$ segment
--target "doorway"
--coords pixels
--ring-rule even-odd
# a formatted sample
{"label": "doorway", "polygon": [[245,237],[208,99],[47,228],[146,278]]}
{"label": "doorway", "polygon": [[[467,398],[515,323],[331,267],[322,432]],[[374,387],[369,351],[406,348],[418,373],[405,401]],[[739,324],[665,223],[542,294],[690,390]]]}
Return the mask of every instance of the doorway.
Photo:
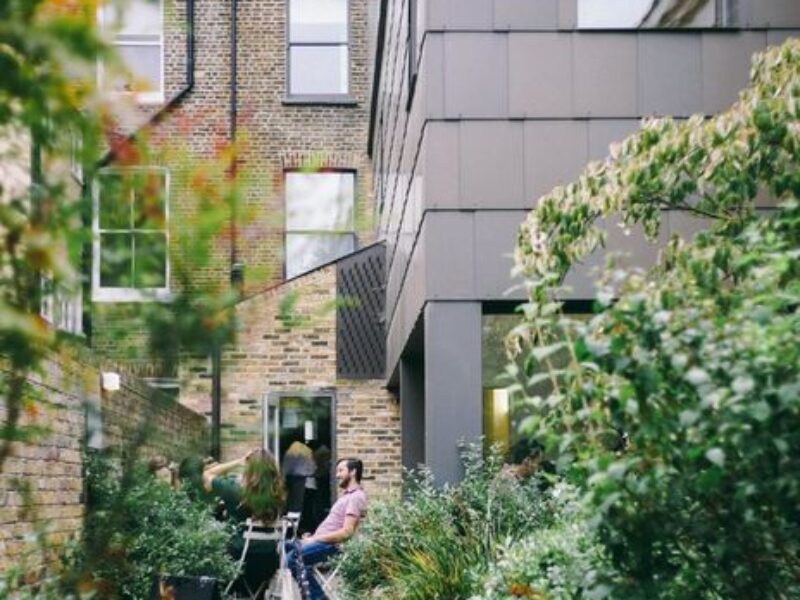
{"label": "doorway", "polygon": [[264,447],[270,450],[278,460],[287,487],[287,510],[302,512],[300,531],[313,531],[328,514],[334,494],[335,480],[331,462],[335,452],[334,418],[335,412],[335,397],[334,393],[270,393],[265,397],[263,416]]}

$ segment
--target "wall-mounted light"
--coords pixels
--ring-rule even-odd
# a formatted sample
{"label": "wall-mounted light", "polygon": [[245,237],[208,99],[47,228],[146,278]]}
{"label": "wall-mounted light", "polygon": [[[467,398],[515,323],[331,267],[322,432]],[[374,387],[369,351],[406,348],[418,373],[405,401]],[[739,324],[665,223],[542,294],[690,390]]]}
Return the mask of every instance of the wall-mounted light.
{"label": "wall-mounted light", "polygon": [[101,372],[101,390],[111,392],[120,390],[120,375],[115,372]]}

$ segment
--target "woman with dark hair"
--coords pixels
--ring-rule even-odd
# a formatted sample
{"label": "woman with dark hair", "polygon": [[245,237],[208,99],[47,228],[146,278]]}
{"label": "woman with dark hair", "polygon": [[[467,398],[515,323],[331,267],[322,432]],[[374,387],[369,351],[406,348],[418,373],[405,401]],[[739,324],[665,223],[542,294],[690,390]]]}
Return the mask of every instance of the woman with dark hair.
{"label": "woman with dark hair", "polygon": [[[206,467],[202,476],[204,489],[224,502],[228,519],[238,524],[237,532],[231,543],[230,554],[239,560],[246,545],[247,549],[243,578],[250,590],[255,590],[277,570],[276,540],[272,532],[276,520],[281,516],[286,498],[285,490],[278,466],[272,454],[265,449],[257,449],[238,459]],[[226,475],[237,469],[244,469],[237,479]]]}

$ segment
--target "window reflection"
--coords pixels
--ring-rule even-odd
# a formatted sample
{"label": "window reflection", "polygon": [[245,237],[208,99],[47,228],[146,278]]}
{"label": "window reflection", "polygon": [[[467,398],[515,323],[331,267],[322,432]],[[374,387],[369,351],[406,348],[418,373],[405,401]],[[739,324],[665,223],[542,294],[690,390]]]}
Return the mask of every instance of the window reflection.
{"label": "window reflection", "polygon": [[578,28],[622,28],[626,29],[647,28],[700,28],[732,25],[735,0],[578,0]]}
{"label": "window reflection", "polygon": [[354,216],[355,174],[351,172],[321,172],[316,173],[288,172],[285,177],[286,203],[286,277],[291,278],[353,251],[355,247]]}
{"label": "window reflection", "polygon": [[349,88],[349,41],[348,0],[290,0],[289,6],[288,45],[289,76],[288,89],[289,94],[295,96],[336,96],[347,95]]}
{"label": "window reflection", "polygon": [[[512,329],[520,325],[522,317],[518,314],[484,314],[482,318],[482,368],[483,402],[483,423],[484,435],[487,443],[500,445],[512,461],[518,461],[525,457],[529,441],[526,436],[520,434],[520,427],[525,418],[530,415],[530,409],[525,401],[516,394],[511,394],[508,389],[514,381],[505,374],[509,362],[505,349],[505,339]],[[546,398],[552,391],[553,387],[549,378],[537,379],[536,374],[545,372],[543,366],[537,366],[525,374],[527,380],[526,395]],[[564,368],[569,362],[569,351],[564,349],[552,355],[549,359],[554,369]],[[589,315],[571,314],[572,319],[587,319]],[[522,371],[525,357],[520,355],[517,367]]]}

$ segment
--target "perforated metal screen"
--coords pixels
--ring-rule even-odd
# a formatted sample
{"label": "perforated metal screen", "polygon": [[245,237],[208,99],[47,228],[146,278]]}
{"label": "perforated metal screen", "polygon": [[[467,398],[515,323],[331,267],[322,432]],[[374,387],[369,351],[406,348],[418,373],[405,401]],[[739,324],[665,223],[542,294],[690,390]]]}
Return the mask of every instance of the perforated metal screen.
{"label": "perforated metal screen", "polygon": [[339,378],[352,379],[380,379],[384,377],[385,365],[385,343],[384,320],[385,293],[384,278],[385,248],[384,244],[376,244],[339,261],[337,265],[337,294],[339,305],[337,311],[337,374]]}

